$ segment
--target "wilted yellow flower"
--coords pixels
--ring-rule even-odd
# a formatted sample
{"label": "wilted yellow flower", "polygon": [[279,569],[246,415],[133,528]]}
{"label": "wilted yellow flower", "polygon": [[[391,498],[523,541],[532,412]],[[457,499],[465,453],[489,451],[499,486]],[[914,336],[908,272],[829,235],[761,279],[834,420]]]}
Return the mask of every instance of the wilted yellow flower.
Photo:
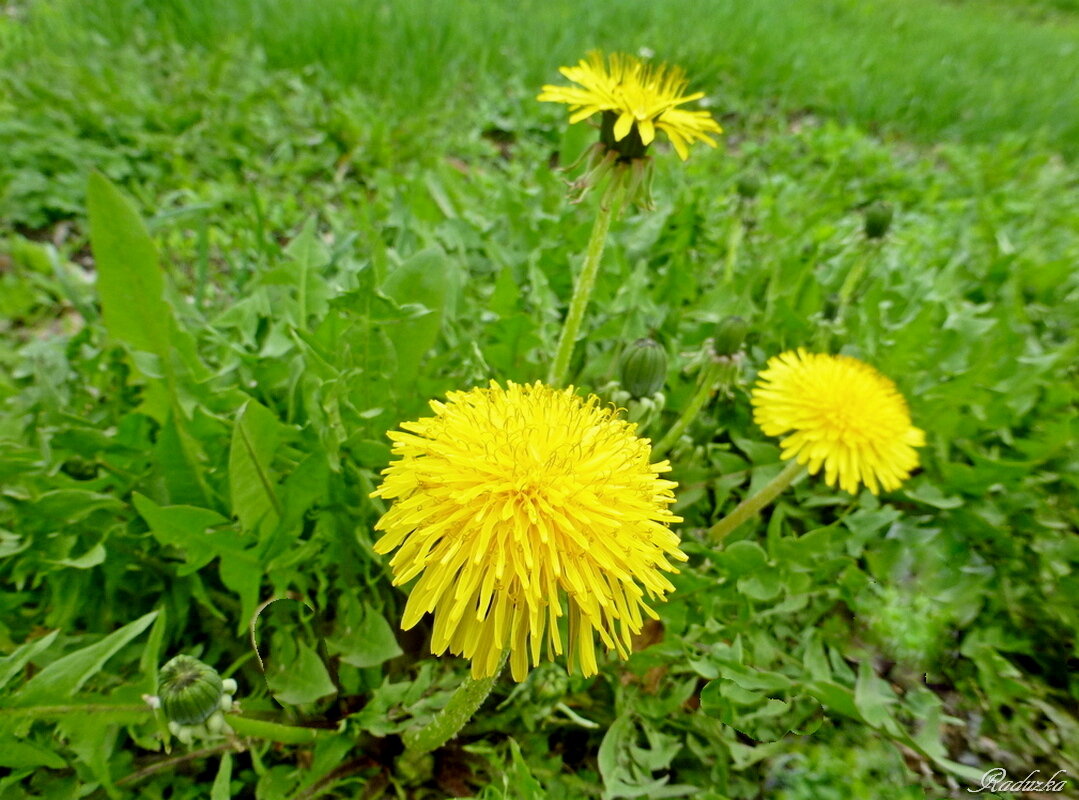
{"label": "wilted yellow flower", "polygon": [[916,448],[924,445],[924,432],[913,426],[906,402],[893,382],[868,365],[850,356],[807,353],[803,348],[771,358],[752,393],[755,422],[770,436],[788,435],[780,441],[783,459],[794,458],[815,475],[823,465],[828,486],[836,485],[853,494],[862,482],[873,493],[898,488],[918,464]]}
{"label": "wilted yellow flower", "polygon": [[593,630],[606,647],[628,658],[632,635],[642,630],[643,615],[657,617],[644,598],[660,598],[674,588],[663,573],[677,571],[671,562],[687,560],[669,523],[682,521],[668,510],[676,483],[658,477],[671,468],[666,461],[651,465],[649,441],[635,436],[635,428],[593,396],[584,401],[570,389],[558,390],[540,383],[500,386],[492,381],[488,387],[447,393],[447,402],[431,401],[434,415],[400,425],[406,432],[389,432],[398,460],[390,464],[375,495],[395,501],[375,526],[386,533],[374,544],[379,554],[398,549],[391,561],[395,585],[420,577],[410,593],[401,625],[407,631],[430,611],[433,615],[432,653],[449,651],[471,659],[475,679],[493,675],[507,650],[514,679],[520,681],[538,663],[544,638],[548,659],[564,652],[559,620],[568,612],[569,667],[578,662],[585,676],[597,672]]}
{"label": "wilted yellow flower", "polygon": [[607,116],[614,142],[635,141],[642,157],[644,150],[654,140],[657,128],[667,135],[681,159],[688,159],[688,145],[699,140],[715,148],[717,142],[709,136],[723,131],[707,111],[679,109],[682,104],[700,99],[704,93],[684,94],[688,84],[681,68],[664,64],[654,67],[633,56],[619,53],[610,54],[605,64],[602,52],[592,51],[574,67],[561,67],[560,72],[579,86],[545,85],[537,100],[566,103],[572,108],[570,123],[576,123],[602,111]]}

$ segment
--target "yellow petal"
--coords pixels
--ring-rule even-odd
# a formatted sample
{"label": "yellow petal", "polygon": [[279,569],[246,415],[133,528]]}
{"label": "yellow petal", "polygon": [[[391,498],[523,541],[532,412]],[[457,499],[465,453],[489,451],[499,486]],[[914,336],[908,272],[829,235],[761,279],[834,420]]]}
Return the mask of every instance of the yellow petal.
{"label": "yellow petal", "polygon": [[653,122],[651,119],[640,120],[638,124],[638,128],[642,143],[646,146],[650,144],[654,140],[655,134],[655,130]]}

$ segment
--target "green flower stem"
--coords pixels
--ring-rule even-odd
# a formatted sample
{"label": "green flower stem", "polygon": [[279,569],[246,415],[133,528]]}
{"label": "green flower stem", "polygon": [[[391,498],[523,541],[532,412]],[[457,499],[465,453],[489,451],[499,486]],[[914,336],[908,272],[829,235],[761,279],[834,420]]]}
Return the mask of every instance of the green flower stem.
{"label": "green flower stem", "polygon": [[600,203],[596,219],[591,234],[582,271],[576,282],[569,309],[563,325],[554,361],[551,365],[548,375],[548,384],[558,387],[564,383],[575,344],[592,291],[594,287],[614,210],[620,204],[620,199],[616,196],[606,203]]}
{"label": "green flower stem", "polygon": [[[152,714],[154,710],[145,704],[74,704],[4,708],[0,709],[0,718],[30,719],[93,715],[97,717],[115,716],[119,719]],[[243,737],[261,739],[288,744],[307,744],[332,735],[334,730],[288,725],[242,716],[234,712],[224,714],[226,720],[235,733]]]}
{"label": "green flower stem", "polygon": [[128,704],[118,705],[99,703],[97,704],[74,704],[13,707],[0,708],[0,718],[6,717],[15,719],[60,717],[78,714],[134,714],[150,713],[151,709],[146,704]]}
{"label": "green flower stem", "polygon": [[700,412],[716,390],[716,383],[724,365],[717,361],[711,359],[704,368],[695,394],[685,408],[679,418],[662,439],[652,449],[652,458],[661,458],[678,440],[682,434]]}
{"label": "green flower stem", "polygon": [[486,678],[474,679],[470,677],[456,690],[444,709],[436,715],[433,720],[421,728],[406,732],[403,737],[406,750],[405,757],[414,759],[437,749],[456,736],[486,699],[506,662],[507,658],[505,655],[494,674]]}
{"label": "green flower stem", "polygon": [[804,467],[792,459],[779,474],[754,495],[744,500],[729,514],[713,526],[708,532],[715,542],[720,542],[740,525],[775,500],[777,496],[806,474]]}
{"label": "green flower stem", "polygon": [[286,744],[294,744],[298,745],[315,743],[322,739],[332,737],[337,732],[331,729],[286,725],[270,721],[247,717],[234,713],[226,713],[225,718],[227,723],[237,735],[247,738],[254,738]]}

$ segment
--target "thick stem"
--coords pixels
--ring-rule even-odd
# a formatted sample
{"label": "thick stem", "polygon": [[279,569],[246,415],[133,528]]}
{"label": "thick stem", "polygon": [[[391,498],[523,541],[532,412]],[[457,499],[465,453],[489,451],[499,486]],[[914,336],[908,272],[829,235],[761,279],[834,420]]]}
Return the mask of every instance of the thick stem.
{"label": "thick stem", "polygon": [[479,679],[469,678],[457,688],[444,709],[435,716],[433,720],[421,728],[406,732],[403,737],[406,750],[406,757],[416,757],[434,751],[456,736],[479,708],[490,693],[494,684],[506,661],[505,656],[493,675]]}
{"label": "thick stem", "polygon": [[674,445],[685,430],[697,416],[716,390],[716,382],[723,365],[713,360],[707,363],[700,378],[696,392],[687,405],[678,419],[663,438],[652,448],[652,455],[653,459],[660,458]]}
{"label": "thick stem", "polygon": [[560,386],[564,383],[575,344],[592,291],[594,287],[614,210],[619,202],[619,197],[612,197],[608,203],[601,203],[593,226],[582,271],[576,282],[569,309],[563,325],[555,357],[548,374],[548,383],[553,386]]}
{"label": "thick stem", "polygon": [[805,474],[805,469],[792,459],[779,474],[754,495],[744,500],[729,514],[713,526],[709,532],[714,541],[719,542],[738,527],[768,505],[780,494]]}

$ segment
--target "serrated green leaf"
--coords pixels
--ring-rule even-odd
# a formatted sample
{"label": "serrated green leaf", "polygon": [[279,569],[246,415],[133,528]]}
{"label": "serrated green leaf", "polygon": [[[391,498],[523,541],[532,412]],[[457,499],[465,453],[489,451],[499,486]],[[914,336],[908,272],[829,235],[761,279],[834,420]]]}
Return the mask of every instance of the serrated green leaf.
{"label": "serrated green leaf", "polygon": [[451,308],[458,281],[458,267],[441,249],[433,248],[416,253],[388,275],[380,288],[383,293],[400,305],[419,304],[430,312],[421,317],[388,324],[387,331],[397,353],[399,376],[409,382],[417,372],[421,359],[437,340],[444,320]]}
{"label": "serrated green leaf", "polygon": [[52,769],[63,769],[67,767],[67,763],[60,755],[49,749],[29,740],[9,740],[0,742],[0,767],[12,769],[26,769],[44,767]]}
{"label": "serrated green leaf", "polygon": [[509,738],[511,754],[511,766],[504,778],[504,788],[519,800],[546,800],[547,795],[542,785],[535,779],[522,755],[521,750],[515,739]]}
{"label": "serrated green leaf", "polygon": [[310,315],[319,318],[325,315],[328,305],[328,291],[324,281],[317,276],[316,270],[329,260],[329,254],[325,244],[317,237],[315,216],[311,216],[306,220],[300,234],[286,247],[285,252],[292,261],[288,271],[291,278],[295,283],[297,294],[297,311],[295,320],[298,327],[305,329]]}
{"label": "serrated green leaf", "polygon": [[48,665],[11,696],[12,706],[25,706],[55,702],[59,699],[70,699],[91,678],[97,674],[111,657],[148,627],[160,612],[155,610],[122,627],[95,643],[67,655]]}
{"label": "serrated green leaf", "polygon": [[888,726],[893,721],[889,706],[895,704],[896,699],[894,694],[884,681],[878,677],[869,661],[861,661],[859,665],[854,696],[854,702],[865,721],[870,725],[877,728]]}
{"label": "serrated green leaf", "polygon": [[276,490],[277,479],[271,468],[271,460],[284,435],[283,426],[269,410],[254,400],[249,400],[240,410],[234,424],[229,453],[229,482],[232,512],[238,517],[245,531],[257,531],[260,522],[265,521],[268,527],[276,525],[283,511]]}
{"label": "serrated green leaf", "polygon": [[232,759],[232,754],[227,752],[222,755],[216,775],[211,788],[211,795],[210,800],[231,800],[232,794],[231,789]]}
{"label": "serrated green leaf", "polygon": [[0,689],[4,688],[25,666],[33,660],[35,656],[46,650],[55,640],[60,630],[54,630],[49,633],[37,639],[26,642],[9,655],[0,659]]}

